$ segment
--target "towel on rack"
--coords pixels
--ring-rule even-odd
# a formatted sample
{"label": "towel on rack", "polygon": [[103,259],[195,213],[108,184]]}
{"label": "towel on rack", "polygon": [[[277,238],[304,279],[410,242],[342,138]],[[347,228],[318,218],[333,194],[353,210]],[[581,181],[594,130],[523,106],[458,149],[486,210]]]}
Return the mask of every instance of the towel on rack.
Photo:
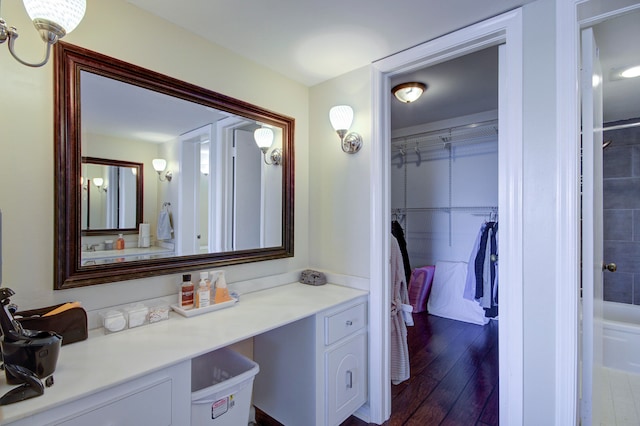
{"label": "towel on rack", "polygon": [[[402,256],[398,242],[395,237],[391,236],[390,240],[391,262],[391,334],[390,338],[391,348],[391,380],[393,384],[398,384],[410,378],[410,367],[407,337],[406,321],[403,315],[403,305],[409,305],[409,300]],[[405,311],[404,315],[411,316],[410,312]],[[411,320],[408,324],[412,324]]]}
{"label": "towel on rack", "polygon": [[171,223],[171,219],[169,210],[166,204],[162,207],[158,217],[157,230],[157,240],[167,240],[172,238],[173,229]]}

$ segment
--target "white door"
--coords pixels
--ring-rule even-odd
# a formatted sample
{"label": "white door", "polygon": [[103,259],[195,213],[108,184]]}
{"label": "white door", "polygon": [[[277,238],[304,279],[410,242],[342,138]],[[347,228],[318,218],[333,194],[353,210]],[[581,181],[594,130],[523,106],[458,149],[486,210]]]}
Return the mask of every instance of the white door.
{"label": "white door", "polygon": [[261,205],[262,179],[262,154],[256,144],[251,132],[243,130],[235,130],[235,149],[234,206],[234,250],[254,249],[260,247],[261,227],[263,214]]}
{"label": "white door", "polygon": [[205,192],[209,191],[210,174],[203,176],[201,172],[201,148],[202,143],[211,141],[213,129],[213,125],[209,124],[187,132],[179,137],[181,154],[180,167],[180,175],[177,180],[180,187],[179,198],[179,211],[181,220],[177,221],[176,240],[178,253],[185,255],[199,254],[201,250],[201,216],[205,216],[207,221],[208,205],[201,206],[201,185],[206,185]]}
{"label": "white door", "polygon": [[602,73],[599,62],[598,51],[591,28],[582,31],[582,69],[581,73],[582,107],[582,282],[582,296],[581,300],[582,328],[581,375],[582,379],[580,412],[583,426],[599,425],[601,416],[600,405],[602,398],[599,392],[601,388],[600,378],[603,354],[602,319],[603,285],[603,217],[602,144]]}

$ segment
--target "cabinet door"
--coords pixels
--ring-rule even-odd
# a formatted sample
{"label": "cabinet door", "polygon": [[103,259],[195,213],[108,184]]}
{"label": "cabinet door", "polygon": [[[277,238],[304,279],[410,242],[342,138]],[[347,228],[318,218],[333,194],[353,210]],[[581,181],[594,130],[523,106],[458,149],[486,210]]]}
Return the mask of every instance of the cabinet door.
{"label": "cabinet door", "polygon": [[104,406],[95,409],[66,421],[59,423],[60,426],[113,425],[146,425],[171,426],[172,397],[171,380],[167,379],[162,382]]}
{"label": "cabinet door", "polygon": [[346,342],[327,352],[325,356],[326,364],[326,403],[328,425],[338,425],[367,401],[367,359],[366,334],[359,334]]}

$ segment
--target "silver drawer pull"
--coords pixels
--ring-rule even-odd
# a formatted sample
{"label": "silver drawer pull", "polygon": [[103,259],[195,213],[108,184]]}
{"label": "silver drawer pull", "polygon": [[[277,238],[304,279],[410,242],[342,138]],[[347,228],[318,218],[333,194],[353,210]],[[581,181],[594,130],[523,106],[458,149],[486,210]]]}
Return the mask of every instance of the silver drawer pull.
{"label": "silver drawer pull", "polygon": [[353,387],[353,375],[350,369],[346,373],[346,385],[348,389],[354,388]]}
{"label": "silver drawer pull", "polygon": [[347,320],[346,323],[347,326],[349,326],[353,325],[353,322],[351,320]]}

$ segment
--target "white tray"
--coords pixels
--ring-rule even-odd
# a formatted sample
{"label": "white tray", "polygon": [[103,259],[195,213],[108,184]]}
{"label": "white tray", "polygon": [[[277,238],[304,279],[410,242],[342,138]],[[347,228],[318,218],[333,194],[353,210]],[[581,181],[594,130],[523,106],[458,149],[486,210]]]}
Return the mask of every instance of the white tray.
{"label": "white tray", "polygon": [[218,310],[230,307],[237,303],[238,299],[232,298],[232,300],[225,302],[209,305],[211,306],[201,308],[183,309],[177,305],[171,305],[171,308],[176,312],[185,317],[191,317]]}

